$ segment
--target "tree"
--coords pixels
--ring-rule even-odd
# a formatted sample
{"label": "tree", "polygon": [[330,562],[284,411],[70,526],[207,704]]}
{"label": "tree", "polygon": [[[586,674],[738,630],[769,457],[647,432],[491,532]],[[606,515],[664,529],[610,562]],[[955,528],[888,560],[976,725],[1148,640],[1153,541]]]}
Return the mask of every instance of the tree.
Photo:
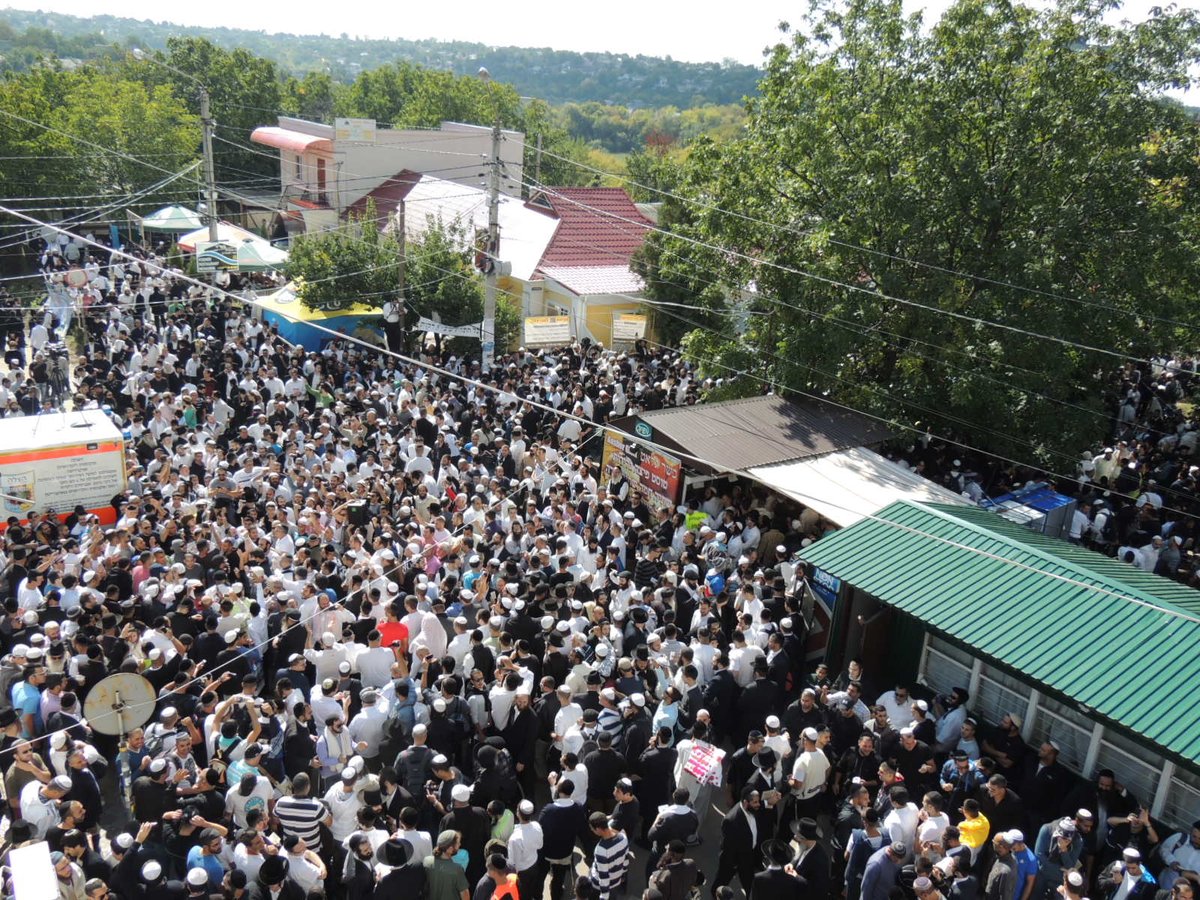
{"label": "tree", "polygon": [[[409,243],[409,261],[406,273],[408,307],[414,316],[431,318],[449,325],[467,325],[482,321],[484,305],[484,281],[474,266],[469,234],[457,223],[445,223],[430,217],[419,237]],[[520,327],[520,315],[514,300],[504,295],[497,295],[496,343],[498,348],[507,348],[513,344]],[[454,338],[449,344],[451,350],[476,356],[480,353],[479,341],[467,338]],[[410,341],[423,338],[422,333],[410,333]]]}
{"label": "tree", "polygon": [[290,247],[287,274],[295,282],[301,302],[310,309],[338,309],[358,303],[381,307],[388,300],[398,296],[397,268],[399,259],[399,246],[394,238],[380,231],[374,206],[370,203],[362,218],[354,218],[335,230],[303,234]]}
{"label": "tree", "polygon": [[[1080,449],[1107,435],[1101,395],[1117,355],[1143,358],[1172,349],[1199,323],[1200,256],[1194,238],[1198,211],[1197,130],[1179,106],[1161,101],[1161,91],[1187,83],[1200,31],[1195,13],[1156,10],[1144,24],[1105,25],[1106,3],[1067,2],[1041,12],[1001,1],[958,0],[930,32],[892,0],[817,1],[806,31],[775,47],[741,140],[689,154],[681,192],[695,201],[663,211],[676,217],[678,236],[651,235],[646,252],[650,298],[677,299],[681,284],[703,291],[757,289],[746,325],[749,370],[768,383],[825,395],[940,434],[955,432],[992,449],[1070,472]],[[712,332],[689,343],[711,353],[732,352],[734,339]]]}
{"label": "tree", "polygon": [[217,182],[232,184],[261,176],[278,177],[279,167],[277,155],[260,148],[232,146],[229,142],[246,145],[254,128],[263,124],[273,124],[283,105],[281,80],[276,64],[245,49],[224,50],[205,38],[170,38],[168,42],[167,62],[196,80],[185,79],[165,69],[165,78],[173,84],[177,96],[186,98],[190,111],[199,114],[199,94],[196,81],[209,89],[218,140],[213,144]]}

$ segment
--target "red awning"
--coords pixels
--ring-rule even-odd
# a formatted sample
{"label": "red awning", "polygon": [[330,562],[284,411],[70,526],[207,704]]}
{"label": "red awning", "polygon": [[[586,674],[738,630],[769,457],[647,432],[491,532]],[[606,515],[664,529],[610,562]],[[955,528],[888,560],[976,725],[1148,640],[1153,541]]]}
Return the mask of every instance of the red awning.
{"label": "red awning", "polygon": [[314,150],[332,151],[332,143],[330,139],[284,128],[272,126],[264,126],[255,129],[250,137],[253,142],[298,153]]}

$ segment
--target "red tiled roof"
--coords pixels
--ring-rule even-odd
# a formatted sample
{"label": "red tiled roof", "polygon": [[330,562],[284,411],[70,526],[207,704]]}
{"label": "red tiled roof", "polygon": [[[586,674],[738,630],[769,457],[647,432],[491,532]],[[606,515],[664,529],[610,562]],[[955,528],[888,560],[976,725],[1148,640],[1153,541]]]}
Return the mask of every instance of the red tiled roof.
{"label": "red tiled roof", "polygon": [[410,170],[404,170],[384,182],[357,200],[347,208],[346,214],[361,217],[366,213],[369,201],[373,200],[376,206],[377,220],[382,224],[389,221],[401,202],[421,178],[421,174]]}
{"label": "red tiled roof", "polygon": [[652,224],[637,208],[622,188],[593,187],[589,188],[552,188],[538,198],[539,202],[548,204],[559,217],[560,223],[540,262],[539,267],[600,267],[627,266],[631,257],[642,244]]}

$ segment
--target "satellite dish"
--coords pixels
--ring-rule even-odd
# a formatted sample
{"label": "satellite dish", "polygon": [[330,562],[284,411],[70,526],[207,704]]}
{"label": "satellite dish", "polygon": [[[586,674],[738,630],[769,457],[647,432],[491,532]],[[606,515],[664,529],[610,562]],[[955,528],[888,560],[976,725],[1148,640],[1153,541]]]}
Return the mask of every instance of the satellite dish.
{"label": "satellite dish", "polygon": [[146,723],[154,713],[157,696],[152,684],[143,676],[132,673],[121,672],[109,676],[97,683],[89,692],[83,706],[84,716],[95,731],[108,735],[121,736]]}

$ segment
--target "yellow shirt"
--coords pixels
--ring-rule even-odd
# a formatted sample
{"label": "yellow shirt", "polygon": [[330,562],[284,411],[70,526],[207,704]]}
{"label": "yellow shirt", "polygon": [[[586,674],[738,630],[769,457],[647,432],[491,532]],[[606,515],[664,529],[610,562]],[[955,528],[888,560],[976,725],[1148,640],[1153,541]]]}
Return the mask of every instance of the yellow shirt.
{"label": "yellow shirt", "polygon": [[977,850],[985,844],[990,828],[990,824],[987,818],[981,813],[975,819],[965,818],[958,825],[961,842],[972,849]]}

